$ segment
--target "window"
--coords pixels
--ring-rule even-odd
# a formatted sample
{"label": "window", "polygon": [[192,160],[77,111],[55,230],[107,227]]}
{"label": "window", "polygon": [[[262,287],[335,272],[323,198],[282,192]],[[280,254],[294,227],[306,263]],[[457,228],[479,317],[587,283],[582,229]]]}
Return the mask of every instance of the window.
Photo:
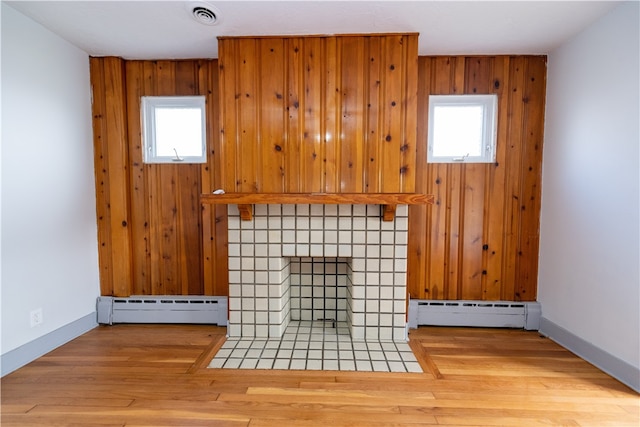
{"label": "window", "polygon": [[495,161],[497,95],[430,95],[429,100],[428,155],[427,161],[431,163],[451,163],[455,162],[474,163],[491,163]]}
{"label": "window", "polygon": [[190,163],[206,163],[206,127],[205,100],[204,96],[142,97],[143,146],[145,163],[173,163],[177,162]]}

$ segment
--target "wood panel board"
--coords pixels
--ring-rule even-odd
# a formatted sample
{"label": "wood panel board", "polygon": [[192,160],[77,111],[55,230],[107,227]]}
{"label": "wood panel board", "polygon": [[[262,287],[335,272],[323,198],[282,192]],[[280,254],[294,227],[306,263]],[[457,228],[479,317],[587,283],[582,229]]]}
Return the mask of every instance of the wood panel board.
{"label": "wood panel board", "polygon": [[132,284],[131,257],[130,210],[128,192],[129,184],[128,169],[128,141],[124,83],[124,63],[120,58],[108,57],[101,61],[91,60],[92,84],[97,95],[94,105],[93,120],[96,177],[97,207],[100,244],[102,248],[100,261],[105,267],[101,269],[101,290],[102,294],[119,296],[127,295]]}
{"label": "wood panel board", "polygon": [[108,141],[106,137],[105,109],[106,97],[104,71],[104,63],[91,57],[90,64],[90,75],[93,88],[92,123],[94,138],[94,165],[96,200],[97,238],[99,262],[100,291],[102,295],[113,295],[113,269],[115,265],[112,261],[110,214],[109,205],[109,189],[110,183],[108,171]]}

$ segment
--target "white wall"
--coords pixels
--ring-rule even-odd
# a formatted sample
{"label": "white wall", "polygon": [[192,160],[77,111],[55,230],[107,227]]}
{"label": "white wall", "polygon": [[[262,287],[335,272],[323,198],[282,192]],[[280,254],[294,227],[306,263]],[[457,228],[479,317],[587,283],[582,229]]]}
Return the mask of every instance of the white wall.
{"label": "white wall", "polygon": [[640,367],[640,259],[639,200],[640,190],[639,131],[640,67],[639,2],[629,2],[617,7],[573,39],[552,52],[548,58],[547,104],[543,172],[540,254],[538,294],[545,318],[583,340],[636,368]]}
{"label": "white wall", "polygon": [[[1,9],[2,164],[1,285],[1,351],[2,355],[94,312],[99,289],[91,117],[91,109],[88,55],[2,2]],[[42,307],[43,324],[30,328],[30,311]]]}

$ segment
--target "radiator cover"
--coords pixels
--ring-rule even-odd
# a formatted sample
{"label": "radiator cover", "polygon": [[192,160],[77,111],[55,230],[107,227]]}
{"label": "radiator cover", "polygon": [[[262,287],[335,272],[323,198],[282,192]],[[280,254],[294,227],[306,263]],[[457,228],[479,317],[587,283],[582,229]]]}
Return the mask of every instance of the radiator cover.
{"label": "radiator cover", "polygon": [[487,301],[443,300],[410,300],[409,304],[408,323],[409,328],[416,328],[421,325],[442,326],[496,327],[515,328],[523,328],[527,330],[538,330],[541,316],[541,305],[537,302]]}
{"label": "radiator cover", "polygon": [[181,323],[204,324],[214,324],[221,326],[227,326],[227,297],[193,296],[144,296],[116,297],[101,297],[97,301],[98,323],[103,324],[126,323]]}

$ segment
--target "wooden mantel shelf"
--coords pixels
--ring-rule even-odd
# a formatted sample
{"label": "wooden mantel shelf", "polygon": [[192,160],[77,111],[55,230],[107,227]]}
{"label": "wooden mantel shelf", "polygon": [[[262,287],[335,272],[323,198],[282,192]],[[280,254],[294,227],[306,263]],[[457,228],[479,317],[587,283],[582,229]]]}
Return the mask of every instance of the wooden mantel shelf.
{"label": "wooden mantel shelf", "polygon": [[395,216],[396,206],[404,204],[410,205],[417,204],[433,204],[434,195],[429,195],[414,193],[226,193],[222,194],[201,194],[201,204],[238,204],[242,220],[252,220],[252,204],[379,204],[383,206],[383,221],[392,221]]}

